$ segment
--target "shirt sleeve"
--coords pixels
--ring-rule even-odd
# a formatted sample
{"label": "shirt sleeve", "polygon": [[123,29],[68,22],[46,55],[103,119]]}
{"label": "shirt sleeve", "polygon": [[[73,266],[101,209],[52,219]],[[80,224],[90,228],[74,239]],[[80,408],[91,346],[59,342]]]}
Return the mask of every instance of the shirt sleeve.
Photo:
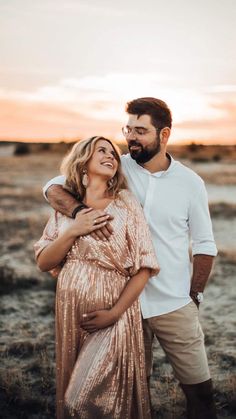
{"label": "shirt sleeve", "polygon": [[43,188],[43,194],[46,200],[48,201],[47,196],[47,192],[48,188],[52,185],[62,185],[62,187],[65,183],[66,178],[65,177],[64,175],[61,175],[57,176],[48,181],[46,184]]}
{"label": "shirt sleeve", "polygon": [[[58,212],[54,211],[52,215],[50,217],[48,221],[41,237],[34,245],[35,256],[36,260],[44,248],[57,239],[58,237],[59,232],[58,227]],[[51,270],[50,271],[50,272],[53,277],[57,277],[63,265],[63,261],[62,263]]]}
{"label": "shirt sleeve", "polygon": [[151,271],[151,276],[157,275],[160,269],[157,260],[154,248],[151,237],[150,231],[144,216],[141,206],[131,192],[127,191],[126,190],[125,197],[128,209],[127,234],[127,238],[129,250],[131,258],[132,264],[131,268],[128,270],[131,276],[135,275],[141,268],[149,268]]}
{"label": "shirt sleeve", "polygon": [[192,255],[200,254],[204,254],[212,256],[217,256],[217,250],[216,245],[214,239],[212,228],[212,224],[209,211],[208,200],[206,189],[203,181],[201,181],[200,188],[199,192],[195,195],[191,202],[189,214],[189,225],[191,238],[192,248]]}

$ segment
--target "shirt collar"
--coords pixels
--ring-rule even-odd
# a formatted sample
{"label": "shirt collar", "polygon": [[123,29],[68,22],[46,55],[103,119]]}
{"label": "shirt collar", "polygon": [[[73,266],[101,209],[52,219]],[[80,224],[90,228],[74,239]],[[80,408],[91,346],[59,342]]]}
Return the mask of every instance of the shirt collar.
{"label": "shirt collar", "polygon": [[172,156],[168,153],[166,153],[167,158],[170,160],[170,164],[167,170],[160,171],[151,173],[146,169],[139,165],[135,160],[130,157],[134,164],[137,169],[149,175],[150,176],[158,177],[165,176],[172,170],[176,162]]}

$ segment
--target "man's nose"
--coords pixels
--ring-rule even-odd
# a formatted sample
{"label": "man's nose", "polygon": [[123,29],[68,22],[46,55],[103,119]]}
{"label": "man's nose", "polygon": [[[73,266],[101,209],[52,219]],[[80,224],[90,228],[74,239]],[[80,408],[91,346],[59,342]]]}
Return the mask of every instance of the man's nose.
{"label": "man's nose", "polygon": [[126,136],[126,140],[129,142],[131,140],[136,139],[136,135],[134,130],[132,129]]}

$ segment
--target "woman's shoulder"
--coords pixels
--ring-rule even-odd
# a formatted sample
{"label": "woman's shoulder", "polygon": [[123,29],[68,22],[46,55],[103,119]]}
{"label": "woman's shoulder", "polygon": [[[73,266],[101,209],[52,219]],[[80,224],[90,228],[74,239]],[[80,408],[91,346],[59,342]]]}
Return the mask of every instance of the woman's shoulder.
{"label": "woman's shoulder", "polygon": [[61,226],[67,224],[71,222],[72,220],[71,218],[65,215],[60,212],[53,209],[51,213],[51,215],[49,219],[49,223],[54,225],[56,228],[56,229],[60,230]]}

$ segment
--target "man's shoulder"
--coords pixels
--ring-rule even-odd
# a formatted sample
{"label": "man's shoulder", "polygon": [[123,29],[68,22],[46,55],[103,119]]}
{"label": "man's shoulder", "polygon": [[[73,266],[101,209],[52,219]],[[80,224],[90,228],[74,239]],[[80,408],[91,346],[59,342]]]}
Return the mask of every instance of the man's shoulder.
{"label": "man's shoulder", "polygon": [[129,153],[125,154],[122,154],[121,157],[122,164],[126,163],[130,161],[132,161],[131,157]]}
{"label": "man's shoulder", "polygon": [[179,176],[183,176],[186,182],[187,181],[190,183],[196,184],[200,184],[204,183],[203,179],[191,168],[187,166],[179,161],[175,161],[175,171]]}
{"label": "man's shoulder", "polygon": [[121,157],[121,161],[122,167],[125,172],[125,174],[129,175],[129,174],[134,172],[135,171],[140,171],[140,167],[136,162],[130,155],[128,152],[127,154],[123,154]]}

